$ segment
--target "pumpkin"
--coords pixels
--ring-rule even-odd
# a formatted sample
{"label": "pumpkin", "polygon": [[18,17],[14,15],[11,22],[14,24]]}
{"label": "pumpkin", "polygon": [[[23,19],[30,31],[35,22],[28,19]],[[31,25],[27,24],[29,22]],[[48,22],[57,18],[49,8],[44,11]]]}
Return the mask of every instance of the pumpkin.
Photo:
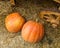
{"label": "pumpkin", "polygon": [[17,13],[12,13],[8,15],[5,19],[5,25],[8,31],[11,32],[19,32],[17,31],[21,30],[22,27],[25,21],[25,20],[20,14],[16,12]]}
{"label": "pumpkin", "polygon": [[24,40],[31,43],[35,43],[42,40],[42,39],[44,35],[44,28],[42,23],[38,23],[34,21],[28,21],[23,25],[21,35]]}

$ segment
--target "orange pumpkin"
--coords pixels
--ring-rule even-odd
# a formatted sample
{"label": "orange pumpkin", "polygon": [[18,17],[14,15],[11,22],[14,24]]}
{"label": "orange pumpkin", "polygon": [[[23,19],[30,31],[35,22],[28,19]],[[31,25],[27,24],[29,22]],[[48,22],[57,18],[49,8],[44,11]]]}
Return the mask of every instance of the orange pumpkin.
{"label": "orange pumpkin", "polygon": [[18,32],[22,27],[25,21],[23,17],[18,13],[11,13],[13,14],[9,14],[5,19],[5,25],[8,31],[11,32]]}
{"label": "orange pumpkin", "polygon": [[42,24],[40,23],[38,23],[33,21],[29,21],[25,23],[22,29],[22,30],[21,34],[23,39],[26,41],[31,42],[29,43],[34,43],[39,41],[42,40],[42,39],[44,35],[44,28]]}

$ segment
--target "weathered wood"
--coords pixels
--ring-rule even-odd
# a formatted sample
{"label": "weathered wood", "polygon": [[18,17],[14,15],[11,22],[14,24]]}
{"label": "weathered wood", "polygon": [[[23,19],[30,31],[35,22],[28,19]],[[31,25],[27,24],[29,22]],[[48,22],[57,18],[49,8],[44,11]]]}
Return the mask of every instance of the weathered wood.
{"label": "weathered wood", "polygon": [[55,2],[60,3],[60,0],[54,0]]}
{"label": "weathered wood", "polygon": [[14,0],[10,0],[11,4],[14,5],[15,5],[15,1]]}

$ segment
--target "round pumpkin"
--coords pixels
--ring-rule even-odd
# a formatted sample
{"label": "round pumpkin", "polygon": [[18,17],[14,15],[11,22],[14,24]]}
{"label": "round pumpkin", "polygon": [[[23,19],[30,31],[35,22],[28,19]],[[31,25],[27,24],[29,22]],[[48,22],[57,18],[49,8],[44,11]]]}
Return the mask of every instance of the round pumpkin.
{"label": "round pumpkin", "polygon": [[25,23],[22,29],[22,30],[21,34],[23,39],[28,42],[33,43],[37,42],[41,40],[42,40],[42,39],[44,35],[44,28],[42,23],[38,23],[33,21],[29,21]]}
{"label": "round pumpkin", "polygon": [[17,12],[15,13],[9,14],[5,19],[5,25],[8,31],[11,32],[18,32],[22,27],[25,21],[23,17],[18,13]]}

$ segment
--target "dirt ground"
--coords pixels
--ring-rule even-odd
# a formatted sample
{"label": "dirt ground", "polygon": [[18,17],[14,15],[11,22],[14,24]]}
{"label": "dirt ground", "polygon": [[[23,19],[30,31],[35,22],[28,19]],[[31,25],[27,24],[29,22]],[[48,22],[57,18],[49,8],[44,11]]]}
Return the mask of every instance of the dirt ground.
{"label": "dirt ground", "polygon": [[[20,0],[18,1],[16,0],[16,6],[11,6],[11,3],[8,1],[0,1],[0,48],[60,48],[60,26],[57,28],[52,28],[50,24],[46,22],[45,22],[41,19],[39,17],[39,12],[44,10],[48,10],[58,12],[60,12],[58,9],[59,4],[56,4],[56,3],[52,1],[51,3],[51,1],[43,0],[39,1],[41,0],[35,0],[37,1],[33,0],[27,0],[23,1],[25,0]],[[25,21],[32,20],[44,23],[45,32],[44,39],[43,37],[42,41],[39,42],[34,44],[32,42],[32,44],[24,41],[22,38],[20,33],[21,31],[17,33],[9,33],[6,29],[4,23],[5,17],[9,14],[13,12],[18,12],[27,20]]]}

